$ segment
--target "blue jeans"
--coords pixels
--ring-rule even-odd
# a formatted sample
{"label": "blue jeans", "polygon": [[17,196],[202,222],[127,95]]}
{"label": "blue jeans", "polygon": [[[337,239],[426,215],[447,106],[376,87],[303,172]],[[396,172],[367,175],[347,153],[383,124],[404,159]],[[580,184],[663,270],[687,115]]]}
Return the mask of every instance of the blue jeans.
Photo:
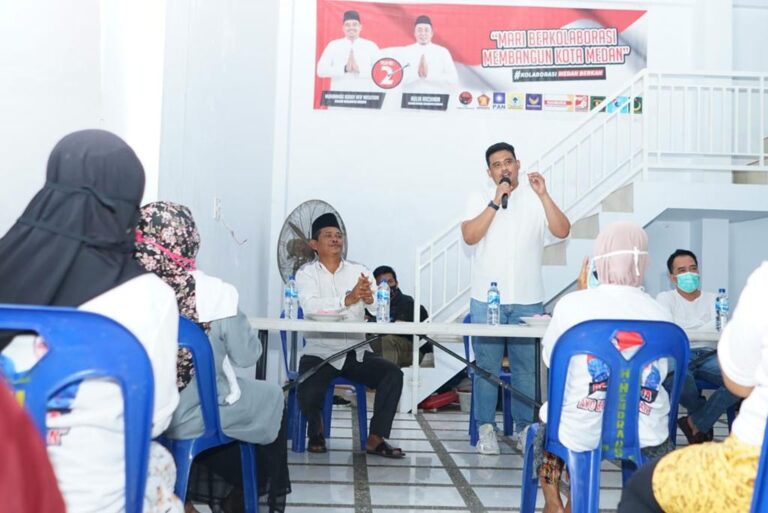
{"label": "blue jeans", "polygon": [[[680,396],[680,404],[686,408],[694,424],[700,431],[705,432],[709,431],[720,416],[737,403],[740,399],[725,388],[716,352],[699,363],[689,367]],[[696,379],[704,380],[718,387],[707,400],[702,396],[696,384]],[[690,353],[690,360],[693,361],[712,350],[705,348],[691,348]],[[671,382],[667,388],[671,388]]]}
{"label": "blue jeans", "polygon": [[[512,386],[532,399],[535,397],[535,350],[536,338],[480,337],[473,337],[473,347],[477,365],[499,377],[505,346],[509,360]],[[496,409],[498,394],[498,386],[475,373],[473,381],[475,419],[478,425],[491,424],[495,427]],[[544,313],[542,302],[530,305],[510,304],[500,306],[500,324],[518,324],[521,317]],[[533,421],[533,407],[513,397],[511,411],[516,433],[520,431]],[[471,299],[470,310],[472,323],[485,324],[487,320],[487,303]]]}

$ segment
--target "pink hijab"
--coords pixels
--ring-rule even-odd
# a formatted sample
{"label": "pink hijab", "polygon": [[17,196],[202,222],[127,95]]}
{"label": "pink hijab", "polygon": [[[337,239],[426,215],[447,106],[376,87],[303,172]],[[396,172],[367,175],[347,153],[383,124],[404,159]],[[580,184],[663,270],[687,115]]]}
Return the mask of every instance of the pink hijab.
{"label": "pink hijab", "polygon": [[599,233],[594,246],[593,257],[599,281],[602,284],[624,285],[638,287],[642,284],[648,259],[647,248],[647,233],[639,225],[629,222],[617,222],[610,225]]}

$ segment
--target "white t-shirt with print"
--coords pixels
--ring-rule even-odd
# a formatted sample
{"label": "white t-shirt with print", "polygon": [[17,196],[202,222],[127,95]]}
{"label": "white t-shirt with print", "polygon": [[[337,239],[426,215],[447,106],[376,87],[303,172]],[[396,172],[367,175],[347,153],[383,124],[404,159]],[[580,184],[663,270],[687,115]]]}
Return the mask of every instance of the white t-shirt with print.
{"label": "white t-shirt with print", "polygon": [[[497,210],[484,237],[477,243],[469,247],[471,254],[471,297],[482,302],[487,302],[487,293],[491,282],[497,282],[501,298],[501,304],[535,304],[544,300],[544,291],[542,273],[542,258],[547,228],[546,216],[541,201],[528,183],[524,175],[520,175],[523,180],[508,198],[508,208]],[[490,200],[494,199],[496,188],[490,178],[485,189],[470,196],[465,212],[465,220],[473,219],[486,208]]]}
{"label": "white t-shirt with print", "polygon": [[718,353],[721,370],[732,382],[747,387],[754,387],[751,393],[742,403],[739,414],[732,425],[732,434],[744,442],[758,447],[762,446],[768,411],[768,262],[764,262],[749,278],[739,300],[731,321],[726,325],[718,346]]}
{"label": "white t-shirt with print", "polygon": [[[637,287],[604,284],[595,288],[573,292],[563,297],[555,307],[552,318],[542,340],[542,355],[544,363],[549,366],[552,352],[560,336],[571,327],[584,321],[595,319],[623,319],[672,321],[670,314],[650,296]],[[573,357],[569,365],[559,431],[560,440],[568,448],[575,451],[586,451],[594,449],[599,444],[605,395],[605,389],[601,386],[607,379],[608,368],[599,361],[584,355]],[[655,362],[643,371],[641,385],[649,400],[643,399],[640,404],[639,427],[639,439],[642,447],[657,446],[668,438],[669,397],[662,384],[668,372],[668,362],[663,359]],[[541,409],[542,421],[546,422],[547,408],[547,403]]]}
{"label": "white t-shirt with print", "polygon": [[[715,303],[716,295],[710,292],[702,291],[699,297],[690,302],[675,289],[661,292],[656,296],[656,300],[670,312],[674,322],[684,329],[715,330]],[[713,347],[713,342],[691,340],[691,348]]]}
{"label": "white t-shirt with print", "polygon": [[[122,395],[118,385],[102,378],[81,382],[74,398],[69,401],[69,412],[62,414],[50,411],[47,417],[48,435],[48,452],[69,513],[118,513],[124,510],[124,424]],[[109,317],[127,328],[143,345],[151,362],[154,380],[154,400],[152,438],[160,435],[168,426],[179,399],[176,381],[177,340],[179,316],[174,291],[155,274],[147,273],[126,282],[82,304],[79,309]],[[17,372],[30,368],[42,355],[35,337],[19,336],[2,353],[12,360]],[[144,511],[159,511],[147,504]],[[147,494],[158,495],[155,491],[147,489]]]}

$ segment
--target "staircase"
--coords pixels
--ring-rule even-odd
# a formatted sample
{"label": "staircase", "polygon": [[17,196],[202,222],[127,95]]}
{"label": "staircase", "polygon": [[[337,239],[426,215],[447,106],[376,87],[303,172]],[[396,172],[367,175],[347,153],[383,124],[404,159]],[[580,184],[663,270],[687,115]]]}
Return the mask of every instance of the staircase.
{"label": "staircase", "polygon": [[[582,124],[558,141],[530,165],[544,175],[551,196],[573,223],[569,239],[548,243],[544,252],[545,302],[551,303],[572,288],[584,256],[591,254],[594,239],[601,228],[617,220],[630,220],[644,227],[673,210],[715,211],[721,218],[749,212],[759,216],[768,216],[767,188],[768,178],[768,73],[666,73],[643,70],[588,115]],[[417,251],[415,278],[415,305],[424,304],[432,317],[426,322],[457,322],[468,310],[471,269],[468,250],[460,235],[461,218],[457,220]],[[412,369],[406,369],[406,383],[410,383],[405,410],[428,395],[461,369],[461,363],[442,362],[436,350],[435,369],[419,369],[417,384],[411,378]],[[686,195],[670,194],[670,182],[686,182]],[[452,341],[462,354],[460,340]]]}

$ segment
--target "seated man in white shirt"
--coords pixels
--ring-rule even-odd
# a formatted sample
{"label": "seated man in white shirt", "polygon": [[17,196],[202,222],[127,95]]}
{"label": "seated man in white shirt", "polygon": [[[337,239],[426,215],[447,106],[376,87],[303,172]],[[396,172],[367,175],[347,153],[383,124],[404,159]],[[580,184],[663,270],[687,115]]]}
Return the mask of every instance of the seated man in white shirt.
{"label": "seated man in white shirt", "polygon": [[[716,352],[707,342],[691,340],[690,362],[689,371],[679,402],[688,410],[688,416],[679,419],[678,424],[690,444],[702,443],[712,439],[712,428],[717,419],[740,399],[725,388]],[[678,249],[666,260],[670,280],[675,289],[659,293],[655,299],[670,312],[675,323],[686,329],[715,329],[715,293],[700,291],[700,277],[696,255],[688,250]],[[695,384],[695,379],[702,379],[720,387],[707,399],[703,398]]]}
{"label": "seated man in white shirt", "polygon": [[[325,364],[298,386],[297,394],[300,407],[308,422],[309,452],[321,453],[327,450],[323,434],[322,411],[327,386],[335,377],[342,376],[376,390],[374,406],[366,447],[367,453],[392,458],[401,458],[406,455],[401,449],[393,447],[384,440],[389,437],[403,385],[403,373],[397,365],[374,354],[368,345],[347,353],[345,359],[337,359]],[[313,221],[310,245],[317,255],[317,259],[301,267],[295,276],[299,297],[305,315],[332,311],[340,313],[347,321],[364,321],[365,306],[373,304],[376,284],[369,270],[362,265],[343,259],[343,236],[335,214],[325,213]],[[316,333],[306,332],[307,343],[299,364],[299,375],[303,374],[329,357],[363,340],[363,334]]]}

